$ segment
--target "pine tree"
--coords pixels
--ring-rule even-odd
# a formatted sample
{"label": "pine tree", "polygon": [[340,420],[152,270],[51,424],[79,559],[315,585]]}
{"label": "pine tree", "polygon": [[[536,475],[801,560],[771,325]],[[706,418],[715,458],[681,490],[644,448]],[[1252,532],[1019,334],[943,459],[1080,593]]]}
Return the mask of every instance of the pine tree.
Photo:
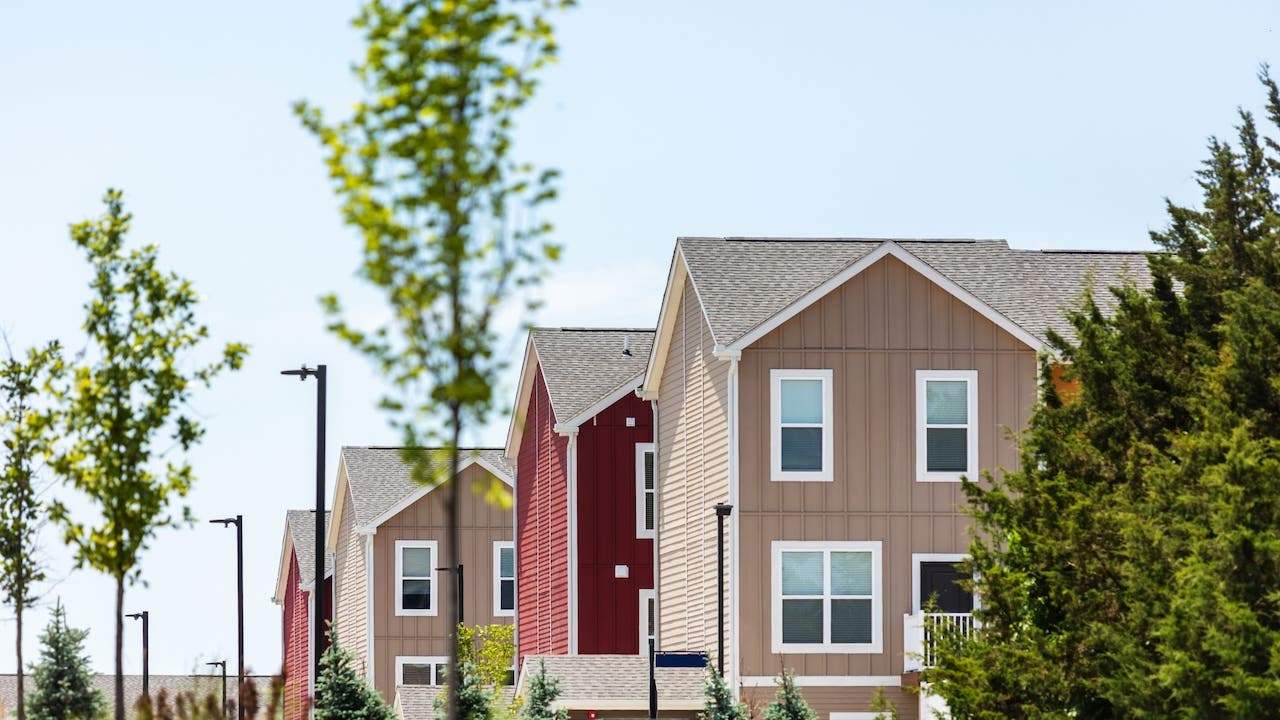
{"label": "pine tree", "polygon": [[89,631],[67,627],[64,607],[58,602],[55,606],[51,619],[40,639],[42,646],[40,660],[33,668],[32,675],[34,690],[27,695],[27,712],[29,720],[95,720],[105,708],[105,699],[93,685],[89,661],[82,646]]}
{"label": "pine tree", "polygon": [[[463,661],[459,668],[458,676],[462,679],[458,692],[458,712],[460,720],[493,720],[495,691],[486,684],[476,665],[469,661]],[[435,697],[434,706],[438,717],[444,717],[447,713],[447,697],[442,694]]]}
{"label": "pine tree", "polygon": [[716,669],[709,666],[709,676],[704,686],[705,701],[704,706],[704,711],[698,714],[701,720],[748,720],[749,714],[745,704],[734,697],[732,691]]}
{"label": "pine tree", "polygon": [[559,696],[558,679],[547,676],[544,662],[540,660],[538,672],[529,677],[529,688],[524,702],[517,716],[521,720],[568,720],[569,714],[565,709],[552,710],[552,705]]}
{"label": "pine tree", "polygon": [[394,720],[394,713],[377,692],[355,671],[351,654],[337,645],[335,632],[331,629],[329,635],[329,644],[321,658],[321,671],[316,683],[315,720]]}
{"label": "pine tree", "polygon": [[765,708],[764,715],[765,720],[818,720],[818,716],[803,698],[795,684],[794,673],[788,669],[784,669],[779,679],[778,688],[775,699]]}

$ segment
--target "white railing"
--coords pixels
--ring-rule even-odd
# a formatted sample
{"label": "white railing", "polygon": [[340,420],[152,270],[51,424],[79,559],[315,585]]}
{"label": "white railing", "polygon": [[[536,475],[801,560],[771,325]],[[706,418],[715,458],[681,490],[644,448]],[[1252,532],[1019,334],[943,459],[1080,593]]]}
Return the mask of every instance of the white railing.
{"label": "white railing", "polygon": [[904,672],[918,671],[936,664],[937,641],[933,634],[940,630],[946,632],[955,632],[966,638],[973,634],[975,622],[971,613],[919,613],[917,614],[904,614]]}

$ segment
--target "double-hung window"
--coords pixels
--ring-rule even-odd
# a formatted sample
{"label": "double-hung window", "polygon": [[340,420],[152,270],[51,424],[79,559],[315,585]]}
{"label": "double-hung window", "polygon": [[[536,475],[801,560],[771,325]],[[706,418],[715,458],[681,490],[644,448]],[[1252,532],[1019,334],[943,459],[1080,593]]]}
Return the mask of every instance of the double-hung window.
{"label": "double-hung window", "polygon": [[438,614],[436,565],[438,557],[437,541],[415,540],[397,540],[395,546],[395,614],[399,616],[433,616]]}
{"label": "double-hung window", "polygon": [[775,369],[770,372],[771,388],[771,479],[775,481],[833,481],[833,372],[829,369]]}
{"label": "double-hung window", "polygon": [[916,370],[916,452],[917,480],[927,482],[957,482],[963,474],[971,480],[977,480],[978,435],[977,430],[977,372],[973,370]]}
{"label": "double-hung window", "polygon": [[636,443],[636,538],[654,538],[656,534],[656,464],[655,445],[651,443]]}
{"label": "double-hung window", "polygon": [[879,653],[883,645],[881,550],[881,542],[829,541],[773,541],[772,546],[772,650],[776,653]]}
{"label": "double-hung window", "polygon": [[396,670],[396,685],[441,686],[445,686],[447,679],[447,658],[436,656],[399,656],[395,658]]}
{"label": "double-hung window", "polygon": [[510,541],[499,541],[494,543],[493,557],[494,569],[493,585],[494,599],[494,607],[493,612],[495,616],[514,616],[515,608],[515,552],[514,543]]}

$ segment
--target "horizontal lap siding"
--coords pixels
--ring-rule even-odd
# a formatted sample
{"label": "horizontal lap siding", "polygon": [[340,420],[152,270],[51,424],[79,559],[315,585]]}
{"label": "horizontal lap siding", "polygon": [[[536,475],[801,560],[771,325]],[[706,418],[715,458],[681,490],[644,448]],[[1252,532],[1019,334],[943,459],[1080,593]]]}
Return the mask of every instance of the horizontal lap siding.
{"label": "horizontal lap siding", "polygon": [[[878,262],[747,349],[741,360],[740,478],[741,666],[742,675],[774,675],[785,666],[802,675],[894,675],[902,672],[902,615],[911,609],[911,553],[965,553],[967,521],[959,511],[964,500],[959,483],[920,483],[915,480],[915,370],[920,369],[973,369],[978,371],[979,468],[986,470],[1017,467],[1017,449],[1004,428],[1024,428],[1036,396],[1036,361],[1034,351],[893,257]],[[877,654],[772,654],[771,649],[771,542],[775,540],[874,540],[882,542],[884,652]],[[782,483],[770,482],[770,370],[774,368],[831,368],[834,381],[834,482]]]}
{"label": "horizontal lap siding", "polygon": [[308,695],[309,659],[309,631],[308,594],[299,589],[299,569],[296,553],[291,553],[290,565],[284,607],[284,655],[282,667],[285,674],[284,711],[284,720],[305,720],[309,706]]}
{"label": "horizontal lap siding", "polygon": [[[335,610],[337,638],[339,646],[352,653],[355,659],[355,669],[362,674],[366,672],[367,656],[366,630],[367,626],[365,536],[355,533],[353,522],[353,502],[348,488],[346,495],[337,539],[335,576],[337,580]],[[345,485],[340,477],[339,483]]]}
{"label": "horizontal lap siding", "polygon": [[685,280],[659,389],[658,430],[659,533],[658,550],[659,646],[664,650],[713,651],[715,644],[716,572],[714,503],[728,501],[728,459],[727,390],[729,362],[713,357],[714,342],[691,283]]}
{"label": "horizontal lap siding", "polygon": [[567,439],[554,432],[555,419],[540,368],[537,369],[518,457],[516,508],[519,530],[517,534],[518,630],[519,654],[568,654],[568,574]]}
{"label": "horizontal lap siding", "polygon": [[[374,542],[376,688],[389,703],[395,699],[395,657],[400,656],[448,656],[450,619],[456,596],[456,578],[449,572],[437,572],[437,582],[433,590],[438,611],[436,616],[399,616],[395,614],[395,542],[402,540],[434,540],[438,542],[437,567],[445,567],[448,558],[446,501],[450,488],[442,485],[378,527]],[[477,464],[462,471],[458,489],[460,551],[457,560],[464,566],[464,621],[466,625],[510,624],[511,617],[495,617],[493,613],[493,542],[512,540],[512,511],[485,502],[483,492],[495,478]]]}
{"label": "horizontal lap siding", "polygon": [[[579,555],[579,652],[583,654],[635,654],[639,652],[640,622],[639,591],[653,588],[653,540],[637,538],[637,479],[636,444],[652,442],[652,409],[648,403],[629,393],[580,428],[577,453],[577,503]],[[628,578],[615,578],[615,565],[626,565]],[[628,417],[635,425],[627,427]]]}

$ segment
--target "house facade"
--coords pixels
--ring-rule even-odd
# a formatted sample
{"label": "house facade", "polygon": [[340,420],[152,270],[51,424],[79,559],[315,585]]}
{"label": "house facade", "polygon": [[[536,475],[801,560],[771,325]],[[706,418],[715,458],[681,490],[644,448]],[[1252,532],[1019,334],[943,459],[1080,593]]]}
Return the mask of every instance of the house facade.
{"label": "house facade", "polygon": [[486,501],[476,488],[511,490],[513,478],[498,449],[464,449],[460,473],[452,482],[459,482],[460,572],[444,566],[447,550],[445,497],[447,486],[428,487],[415,483],[398,447],[343,447],[340,460],[327,545],[334,556],[335,627],[339,644],[350,652],[373,687],[390,703],[395,701],[397,686],[442,686],[449,652],[450,608],[461,598],[465,624],[508,624],[514,621],[516,593],[512,511]]}
{"label": "house facade", "polygon": [[[282,665],[285,675],[283,707],[285,720],[302,720],[308,716],[314,685],[314,635],[310,620],[314,616],[315,544],[315,512],[307,510],[288,510],[287,514],[276,586],[272,601],[282,608]],[[325,568],[323,590],[326,594],[324,621],[332,620],[332,561],[328,557]]]}
{"label": "house facade", "polygon": [[565,655],[636,654],[647,650],[653,607],[653,540],[656,530],[656,488],[651,405],[635,396],[654,337],[651,330],[558,328],[532,330],[527,344],[505,456],[517,469],[516,496],[519,655]]}
{"label": "house facade", "polygon": [[1008,430],[1024,428],[1037,397],[1037,353],[1044,350],[1047,328],[1071,335],[1061,312],[1091,281],[1100,286],[1145,280],[1146,260],[1133,254],[1020,252],[999,241],[923,241],[682,238],[677,243],[642,393],[657,406],[658,537],[657,541],[658,641],[661,648],[718,652],[716,502],[733,504],[725,536],[725,674],[747,700],[767,702],[781,670],[791,668],[814,710],[847,720],[869,716],[872,698],[881,691],[905,718],[917,716],[929,699],[904,690],[928,656],[921,612],[930,607],[944,621],[970,628],[974,599],[956,585],[968,543],[959,479],[1017,467],[1018,455]]}

